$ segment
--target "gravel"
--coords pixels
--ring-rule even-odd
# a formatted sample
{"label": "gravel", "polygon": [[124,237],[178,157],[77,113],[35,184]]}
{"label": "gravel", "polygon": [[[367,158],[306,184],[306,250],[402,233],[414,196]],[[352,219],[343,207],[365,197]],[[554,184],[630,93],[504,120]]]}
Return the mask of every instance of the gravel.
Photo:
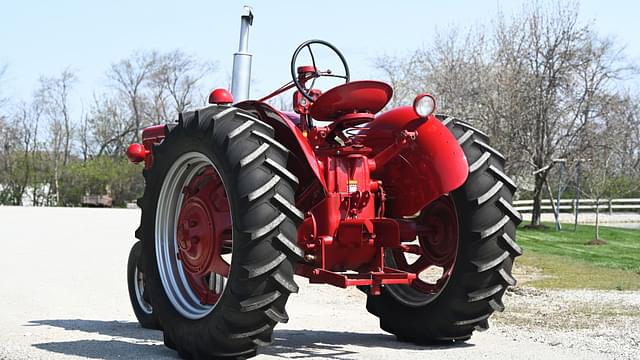
{"label": "gravel", "polygon": [[530,340],[569,349],[579,349],[602,354],[614,359],[640,359],[640,292],[601,291],[597,290],[542,290],[516,287],[509,290],[503,300],[508,311],[493,317],[497,330],[504,334],[508,334],[519,340]]}
{"label": "gravel", "polygon": [[[133,231],[138,225],[140,211],[123,209],[80,209],[0,207],[2,258],[0,264],[0,359],[177,359],[177,355],[162,345],[162,332],[141,329],[136,322],[128,301],[125,276],[128,251],[134,242]],[[474,335],[470,341],[458,345],[421,347],[396,341],[394,337],[380,330],[377,319],[366,312],[364,295],[355,289],[339,289],[326,285],[309,285],[305,279],[297,278],[301,293],[291,296],[287,308],[291,321],[276,328],[274,344],[262,349],[257,359],[301,358],[308,359],[459,359],[463,358],[538,359],[640,359],[640,292],[567,291],[542,291],[529,288],[515,288],[505,296],[506,311],[493,317],[491,330]]]}

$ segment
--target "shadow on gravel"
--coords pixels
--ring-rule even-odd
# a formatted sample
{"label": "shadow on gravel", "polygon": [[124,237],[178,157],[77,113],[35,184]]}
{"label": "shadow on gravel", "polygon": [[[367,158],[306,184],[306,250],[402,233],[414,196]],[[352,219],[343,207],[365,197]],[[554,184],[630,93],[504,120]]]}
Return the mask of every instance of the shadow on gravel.
{"label": "shadow on gravel", "polygon": [[[179,358],[176,353],[162,345],[162,332],[144,329],[135,322],[106,321],[74,319],[62,319],[60,320],[34,320],[29,322],[28,326],[49,326],[63,329],[113,337],[114,339],[104,340],[92,339],[41,343],[32,345],[39,349],[51,352],[97,359],[113,360],[118,359],[174,359]],[[320,359],[342,359],[346,356],[359,353],[352,346],[371,348],[393,349],[407,353],[415,352],[423,355],[430,350],[454,349],[472,346],[472,344],[460,343],[441,345],[420,346],[396,340],[395,336],[384,334],[367,334],[348,332],[308,330],[283,330],[274,331],[274,342],[269,346],[261,347],[258,352],[262,354],[295,359],[313,358]]]}
{"label": "shadow on gravel", "polygon": [[35,344],[33,346],[39,349],[56,353],[79,356],[94,359],[116,360],[131,359],[178,359],[177,354],[163,345],[159,344],[154,344],[134,343],[117,340],[78,340],[76,341],[54,342]]}
{"label": "shadow on gravel", "polygon": [[27,326],[50,326],[72,331],[76,330],[84,332],[117,337],[123,337],[141,340],[152,340],[162,342],[162,332],[158,331],[141,328],[138,322],[89,320],[77,319],[63,319],[59,320],[31,320]]}
{"label": "shadow on gravel", "polygon": [[110,321],[73,319],[63,319],[59,320],[31,320],[27,326],[47,326],[59,328],[70,331],[75,331],[112,337],[115,339],[105,340],[92,339],[41,343],[32,345],[38,349],[61,354],[72,355],[95,359],[117,360],[130,359],[177,359],[178,357],[176,353],[162,345],[162,332],[140,328],[138,322]]}
{"label": "shadow on gravel", "polygon": [[354,346],[369,348],[382,348],[398,350],[404,353],[419,352],[424,356],[426,351],[436,349],[454,349],[473,346],[475,345],[462,342],[458,343],[449,343],[445,345],[427,345],[423,346],[397,341],[395,336],[384,334],[368,334],[348,332],[308,330],[274,330],[274,341],[271,345],[259,349],[259,353],[296,359],[310,358],[319,359],[342,359],[346,356],[358,352],[347,348]]}

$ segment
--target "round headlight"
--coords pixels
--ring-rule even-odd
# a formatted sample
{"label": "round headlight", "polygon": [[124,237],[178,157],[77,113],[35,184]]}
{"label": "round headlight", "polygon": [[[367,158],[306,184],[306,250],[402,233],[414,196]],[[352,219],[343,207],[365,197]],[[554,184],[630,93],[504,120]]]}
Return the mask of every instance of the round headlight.
{"label": "round headlight", "polygon": [[436,106],[435,98],[429,94],[419,94],[415,99],[413,105],[414,110],[418,116],[422,117],[426,117],[435,112]]}

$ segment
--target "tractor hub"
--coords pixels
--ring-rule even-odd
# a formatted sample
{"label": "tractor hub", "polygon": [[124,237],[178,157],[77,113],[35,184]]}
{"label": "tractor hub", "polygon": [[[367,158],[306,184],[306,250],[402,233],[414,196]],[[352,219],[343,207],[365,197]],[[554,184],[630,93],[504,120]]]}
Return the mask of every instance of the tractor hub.
{"label": "tractor hub", "polygon": [[195,175],[183,189],[184,199],[179,213],[176,231],[176,237],[178,248],[177,256],[183,266],[188,282],[203,304],[215,304],[221,294],[216,292],[220,286],[211,286],[217,281],[221,281],[228,276],[229,265],[222,257],[223,253],[230,253],[231,233],[231,217],[228,199],[221,178],[211,166],[205,168]]}
{"label": "tractor hub", "polygon": [[199,274],[208,268],[207,264],[211,263],[216,247],[214,225],[206,205],[200,197],[195,196],[187,199],[183,206],[179,216],[177,234],[176,233],[179,249],[179,256],[185,269],[192,274]]}
{"label": "tractor hub", "polygon": [[156,257],[161,282],[168,298],[179,313],[189,319],[200,319],[212,311],[224,292],[229,275],[232,258],[232,220],[229,202],[224,184],[215,165],[206,155],[198,152],[189,152],[178,157],[167,172],[158,199],[155,227]]}
{"label": "tractor hub", "polygon": [[[417,276],[412,285],[417,290],[429,293],[437,293],[442,289],[453,272],[458,246],[458,224],[455,206],[449,197],[442,197],[426,208],[418,218],[418,227],[425,230],[418,232],[418,239],[423,252],[421,258],[414,264]],[[429,274],[430,267],[435,270]]]}
{"label": "tractor hub", "polygon": [[402,285],[388,287],[389,292],[400,301],[410,306],[421,306],[433,301],[446,285],[454,270],[458,248],[458,221],[454,202],[450,196],[442,196],[423,209],[420,214],[414,219],[417,237],[412,243],[403,243],[401,247],[392,251],[391,256],[392,265],[400,270],[416,274],[416,278],[412,282],[410,286]]}

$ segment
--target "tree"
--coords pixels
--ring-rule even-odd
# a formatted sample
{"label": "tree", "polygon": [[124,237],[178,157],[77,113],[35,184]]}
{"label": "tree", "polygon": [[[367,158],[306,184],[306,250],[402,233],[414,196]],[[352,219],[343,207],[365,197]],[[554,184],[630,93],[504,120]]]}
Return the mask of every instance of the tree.
{"label": "tree", "polygon": [[53,187],[55,202],[57,205],[60,199],[59,188],[59,182],[61,167],[66,166],[70,158],[73,132],[73,127],[69,105],[69,98],[72,87],[76,81],[76,76],[68,68],[61,73],[59,77],[41,77],[39,88],[36,93],[35,98],[42,106],[43,112],[48,124],[48,133],[50,150],[49,154],[51,158],[52,164]]}
{"label": "tree", "polygon": [[93,158],[83,162],[75,161],[65,168],[60,180],[61,194],[61,204],[68,205],[81,205],[82,195],[95,194],[107,194],[112,197],[114,206],[124,206],[127,202],[140,196],[143,190],[144,181],[139,167],[131,165],[124,157],[114,157],[102,156]]}
{"label": "tree", "polygon": [[131,119],[132,127],[130,131],[131,136],[130,141],[135,142],[140,142],[140,132],[144,126],[148,125],[150,121],[145,116],[145,110],[150,106],[147,95],[145,92],[145,87],[150,80],[157,64],[158,53],[154,52],[136,52],[130,57],[113,64],[107,73],[107,76],[112,85],[118,92],[121,100],[125,102],[129,107],[129,115]]}
{"label": "tree", "polygon": [[93,143],[91,139],[90,130],[90,126],[91,126],[88,115],[83,113],[81,116],[81,121],[78,128],[78,138],[77,140],[79,144],[81,156],[83,162],[88,160],[89,156],[92,151]]}
{"label": "tree", "polygon": [[107,72],[108,86],[103,92],[94,94],[92,105],[76,119],[70,105],[77,76],[68,68],[56,76],[42,76],[32,99],[26,102],[7,102],[4,98],[6,65],[0,67],[0,204],[67,205],[79,205],[81,196],[88,192],[103,194],[110,191],[116,204],[123,205],[139,195],[141,184],[139,169],[127,163],[123,153],[131,142],[139,142],[142,128],[156,123],[173,121],[178,113],[202,102],[202,78],[215,67],[175,49],[170,52],[140,51],[111,65]]}
{"label": "tree", "polygon": [[38,186],[36,179],[41,175],[41,159],[39,135],[40,121],[42,114],[42,108],[40,103],[36,102],[29,104],[23,102],[18,104],[10,118],[4,121],[0,119],[0,159],[2,159],[2,170],[0,178],[0,204],[21,205],[25,196],[34,197],[34,188]]}
{"label": "tree", "polygon": [[122,153],[131,142],[139,142],[141,131],[144,127],[157,123],[173,121],[179,113],[199,102],[198,100],[201,81],[205,75],[214,68],[212,64],[200,61],[178,50],[166,53],[150,52],[137,52],[125,59],[113,64],[107,73],[111,86],[117,90],[115,94],[106,93],[99,96],[94,96],[94,102],[87,119],[93,134],[92,138],[95,142],[95,151],[98,156],[105,154],[110,155]]}
{"label": "tree", "polygon": [[130,117],[126,103],[121,102],[118,98],[100,97],[94,97],[94,104],[88,116],[88,121],[92,138],[95,143],[95,148],[93,152],[97,156],[107,155],[112,156],[122,155],[134,135],[136,124]]}
{"label": "tree", "polygon": [[597,103],[607,104],[597,112],[597,117],[586,126],[581,140],[585,146],[581,149],[581,153],[590,160],[583,165],[589,176],[585,178],[580,190],[584,195],[596,200],[595,238],[590,244],[599,244],[606,243],[600,236],[600,226],[599,219],[601,200],[618,196],[622,197],[640,189],[640,170],[637,166],[640,147],[632,135],[633,133],[638,131],[638,107],[628,95],[615,95]]}
{"label": "tree", "polygon": [[196,93],[198,89],[198,85],[205,75],[215,69],[215,65],[211,63],[202,62],[190,56],[179,50],[174,51],[158,55],[156,67],[152,76],[151,86],[155,95],[154,98],[155,110],[154,115],[156,119],[161,119],[165,121],[175,118],[176,114],[184,111],[188,108],[194,105]]}
{"label": "tree", "polygon": [[534,202],[531,226],[540,226],[541,200],[552,160],[557,157],[576,157],[583,128],[594,119],[593,109],[601,107],[596,103],[615,91],[612,83],[621,79],[632,69],[627,64],[622,51],[616,47],[612,40],[599,38],[590,25],[580,23],[577,4],[557,3],[545,9],[538,3],[524,7],[521,13],[509,19],[499,13],[490,31],[472,31],[462,37],[457,30],[437,35],[429,47],[418,50],[406,60],[383,58],[378,59],[378,66],[387,74],[398,95],[405,102],[412,96],[425,90],[419,88],[427,84],[438,98],[440,111],[465,118],[486,131],[492,139],[493,146],[509,158],[507,172],[523,183],[531,182]]}

